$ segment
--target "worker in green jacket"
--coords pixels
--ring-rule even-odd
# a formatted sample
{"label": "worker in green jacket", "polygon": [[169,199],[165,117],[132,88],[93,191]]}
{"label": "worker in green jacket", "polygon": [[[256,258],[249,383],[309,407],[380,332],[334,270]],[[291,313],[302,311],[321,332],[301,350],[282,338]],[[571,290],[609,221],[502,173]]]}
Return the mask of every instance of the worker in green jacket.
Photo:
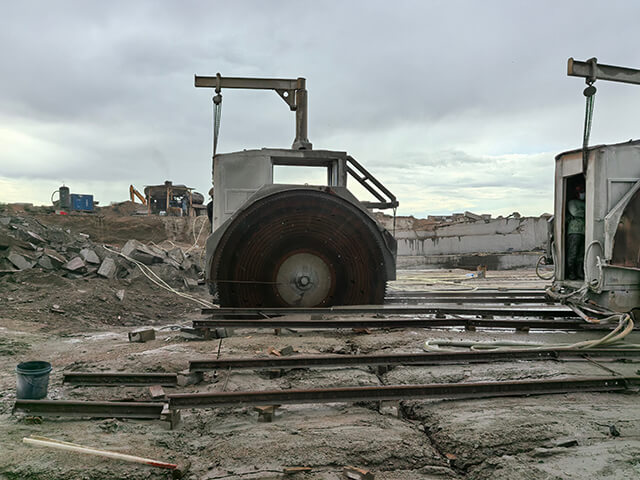
{"label": "worker in green jacket", "polygon": [[584,279],[584,274],[583,270],[585,247],[585,196],[584,185],[581,184],[576,187],[576,195],[567,204],[567,274],[569,280]]}

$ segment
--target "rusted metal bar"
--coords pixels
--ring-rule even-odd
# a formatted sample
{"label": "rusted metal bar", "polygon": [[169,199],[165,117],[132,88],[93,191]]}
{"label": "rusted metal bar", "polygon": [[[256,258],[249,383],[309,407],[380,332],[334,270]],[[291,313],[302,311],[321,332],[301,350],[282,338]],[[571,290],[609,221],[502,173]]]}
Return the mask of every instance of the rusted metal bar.
{"label": "rusted metal bar", "polygon": [[192,321],[193,328],[219,328],[228,327],[251,328],[307,328],[311,329],[334,328],[424,328],[456,327],[473,328],[528,329],[557,330],[610,330],[614,327],[610,325],[591,324],[582,320],[560,319],[554,320],[532,319],[485,319],[450,317],[440,318],[360,318],[338,319],[299,319],[288,317],[275,317],[277,318],[259,319],[229,318],[197,319]]}
{"label": "rusted metal bar", "polygon": [[48,400],[25,400],[17,399],[14,406],[14,411],[21,411],[30,415],[47,416],[102,418],[126,418],[159,419],[164,406],[162,403],[140,402],[120,402],[86,401]]}
{"label": "rusted metal bar", "polygon": [[395,290],[387,291],[387,295],[395,295],[397,294],[411,296],[411,295],[422,296],[443,296],[454,297],[463,296],[467,297],[480,296],[515,297],[525,296],[527,297],[531,296],[546,297],[546,291],[541,289],[507,289],[503,290],[497,289],[458,290],[452,290],[445,289],[441,290]]}
{"label": "rusted metal bar", "polygon": [[385,304],[388,305],[409,303],[414,304],[434,304],[445,303],[450,305],[463,304],[485,304],[489,305],[496,304],[529,304],[546,305],[551,304],[560,305],[555,302],[538,296],[524,297],[506,297],[484,296],[464,296],[457,297],[441,296],[429,296],[407,295],[395,294],[391,295],[387,294],[385,297]]}
{"label": "rusted metal bar", "polygon": [[198,408],[208,408],[226,406],[271,405],[315,403],[353,402],[434,398],[447,399],[464,399],[509,396],[555,394],[574,392],[617,392],[626,391],[631,384],[637,385],[640,377],[586,377],[517,381],[438,384],[324,388],[318,389],[230,392],[215,392],[169,395],[169,409]]}
{"label": "rusted metal bar", "polygon": [[369,305],[365,306],[347,306],[320,308],[299,308],[295,307],[279,308],[203,308],[201,313],[210,315],[214,318],[225,318],[242,316],[244,318],[261,318],[295,314],[312,315],[424,315],[430,314],[443,315],[449,314],[458,315],[523,317],[545,317],[549,318],[568,317],[575,317],[575,313],[569,307],[547,306],[524,307],[520,306],[494,306],[486,307],[458,305],[440,306],[383,306]]}
{"label": "rusted metal bar", "polygon": [[619,358],[640,357],[640,349],[597,349],[583,350],[549,349],[541,350],[524,349],[516,350],[441,352],[428,352],[393,354],[363,355],[336,355],[271,357],[264,358],[248,357],[192,360],[188,363],[190,371],[200,372],[211,370],[240,369],[268,369],[326,367],[368,366],[423,365],[434,365],[480,363],[520,360],[553,360],[569,358],[582,358],[586,356],[598,358]]}
{"label": "rusted metal bar", "polygon": [[124,372],[69,372],[64,374],[62,382],[74,385],[95,386],[144,386],[159,385],[167,387],[172,387],[177,385],[177,373],[146,373]]}

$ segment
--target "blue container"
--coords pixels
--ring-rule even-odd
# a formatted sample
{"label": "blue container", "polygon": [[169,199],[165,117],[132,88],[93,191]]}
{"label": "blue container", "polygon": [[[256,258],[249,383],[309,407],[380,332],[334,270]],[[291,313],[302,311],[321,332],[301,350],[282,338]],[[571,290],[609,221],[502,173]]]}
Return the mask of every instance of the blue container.
{"label": "blue container", "polygon": [[71,210],[88,211],[93,211],[93,195],[70,194],[71,204]]}
{"label": "blue container", "polygon": [[17,384],[16,395],[18,399],[31,399],[36,400],[44,398],[47,396],[49,377],[52,367],[49,362],[41,361],[30,361],[21,363],[16,367],[17,379]]}

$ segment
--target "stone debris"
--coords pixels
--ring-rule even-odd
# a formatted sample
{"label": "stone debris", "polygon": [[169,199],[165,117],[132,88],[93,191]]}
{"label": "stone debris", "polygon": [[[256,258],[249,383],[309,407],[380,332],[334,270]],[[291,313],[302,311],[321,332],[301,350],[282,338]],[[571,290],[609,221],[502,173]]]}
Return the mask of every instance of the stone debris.
{"label": "stone debris", "polygon": [[12,251],[7,256],[7,258],[17,269],[22,270],[28,269],[33,267],[33,262],[28,261],[25,257]]}
{"label": "stone debris", "polygon": [[125,290],[123,289],[121,289],[116,291],[115,295],[120,301],[124,301],[125,295]]}
{"label": "stone debris", "polygon": [[152,327],[148,329],[141,329],[133,331],[128,333],[129,342],[143,343],[148,341],[155,340],[155,331]]}
{"label": "stone debris", "polygon": [[68,270],[72,272],[79,272],[85,269],[86,269],[86,265],[82,258],[78,256],[72,259],[62,266],[62,268]]}
{"label": "stone debris", "polygon": [[[117,254],[118,248],[114,246],[102,246],[93,242],[88,234],[72,234],[70,230],[55,226],[46,226],[32,216],[0,216],[0,276],[33,269],[49,272],[72,279],[78,279],[96,276],[111,280],[124,281],[128,284],[134,280],[147,281],[144,274],[137,264]],[[203,257],[199,252],[190,252],[170,242],[157,245],[151,242],[146,244],[137,240],[131,239],[124,244],[120,252],[128,257],[149,267],[155,274],[172,287],[181,290],[195,290],[204,286],[202,275]]]}
{"label": "stone debris", "polygon": [[146,265],[151,265],[155,263],[162,263],[164,259],[161,255],[155,252],[149,247],[136,240],[130,239],[123,247],[121,253],[126,256],[131,258]]}
{"label": "stone debris", "polygon": [[81,257],[82,257],[85,262],[93,264],[100,264],[100,259],[96,253],[92,250],[88,248],[84,248],[79,252]]}
{"label": "stone debris", "polygon": [[104,259],[97,272],[98,275],[105,278],[110,279],[114,278],[117,270],[116,262],[112,258],[108,257]]}
{"label": "stone debris", "polygon": [[162,399],[164,399],[166,395],[161,385],[154,385],[150,387],[149,386],[149,390],[151,398],[155,400]]}

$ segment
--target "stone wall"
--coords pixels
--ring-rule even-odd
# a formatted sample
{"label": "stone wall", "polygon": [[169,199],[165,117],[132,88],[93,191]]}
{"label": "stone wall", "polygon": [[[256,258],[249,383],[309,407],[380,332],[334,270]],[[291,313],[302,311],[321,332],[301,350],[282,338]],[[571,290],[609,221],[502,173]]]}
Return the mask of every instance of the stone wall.
{"label": "stone wall", "polygon": [[[468,218],[462,218],[455,222],[429,219],[415,219],[411,217],[398,217],[395,223],[395,237],[398,243],[398,266],[437,266],[451,268],[458,266],[471,268],[479,264],[501,269],[534,266],[541,253],[545,251],[548,240],[549,225],[547,216],[535,217],[522,217],[517,215],[504,218],[489,219],[485,218],[473,220]],[[377,218],[391,231],[393,231],[393,218],[381,215]]]}

